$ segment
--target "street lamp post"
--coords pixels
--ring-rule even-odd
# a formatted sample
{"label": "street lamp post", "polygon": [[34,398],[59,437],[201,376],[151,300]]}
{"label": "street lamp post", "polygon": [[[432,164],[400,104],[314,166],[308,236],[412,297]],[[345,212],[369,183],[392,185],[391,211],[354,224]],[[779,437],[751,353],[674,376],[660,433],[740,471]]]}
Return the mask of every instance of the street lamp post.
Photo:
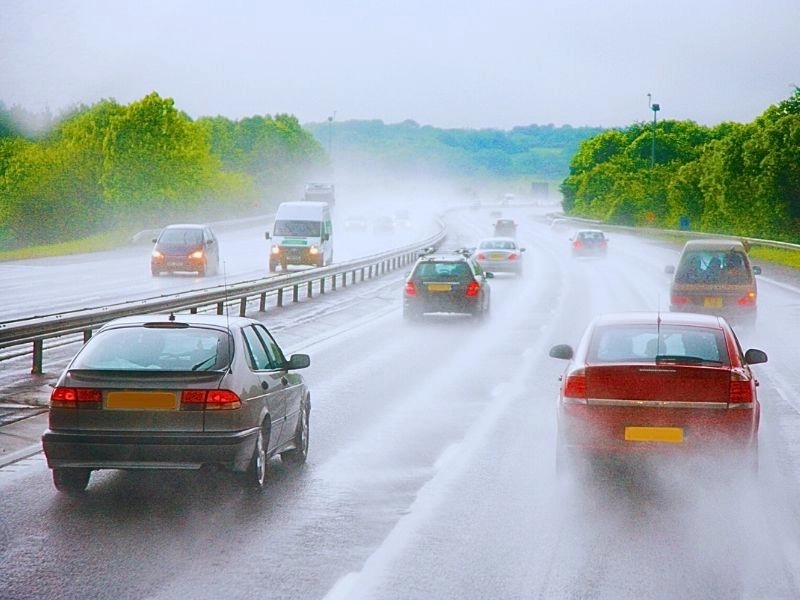
{"label": "street lamp post", "polygon": [[653,111],[652,139],[651,150],[651,169],[654,168],[655,160],[655,151],[656,133],[657,117],[657,113],[660,109],[660,105],[657,103],[651,103],[651,94],[648,94],[649,105],[651,110]]}

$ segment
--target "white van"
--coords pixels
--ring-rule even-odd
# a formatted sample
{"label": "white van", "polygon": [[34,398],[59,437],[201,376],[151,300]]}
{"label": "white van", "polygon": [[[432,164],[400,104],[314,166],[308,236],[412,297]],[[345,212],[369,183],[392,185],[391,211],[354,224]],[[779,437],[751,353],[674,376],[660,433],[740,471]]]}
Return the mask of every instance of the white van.
{"label": "white van", "polygon": [[330,208],[327,202],[303,201],[281,203],[276,213],[272,233],[266,232],[265,237],[272,242],[269,258],[269,271],[274,272],[279,264],[284,272],[289,265],[326,266],[332,262],[333,254],[332,225]]}

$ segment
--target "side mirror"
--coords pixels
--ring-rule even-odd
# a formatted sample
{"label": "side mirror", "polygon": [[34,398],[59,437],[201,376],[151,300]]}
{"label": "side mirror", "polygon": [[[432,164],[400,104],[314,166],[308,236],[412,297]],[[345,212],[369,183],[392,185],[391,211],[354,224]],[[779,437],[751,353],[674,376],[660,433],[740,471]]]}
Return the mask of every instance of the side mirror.
{"label": "side mirror", "polygon": [[330,239],[330,235],[326,233],[324,235],[323,233],[321,237],[322,241],[327,241]]}
{"label": "side mirror", "polygon": [[756,265],[752,266],[752,271],[754,275],[760,275],[762,274],[762,270],[760,266],[754,266]]}
{"label": "side mirror", "polygon": [[293,370],[306,368],[310,366],[310,356],[306,354],[293,354],[290,358],[286,366],[287,370]]}
{"label": "side mirror", "polygon": [[157,243],[157,238],[153,237],[155,238],[152,238],[152,243]]}
{"label": "side mirror", "polygon": [[673,265],[667,265],[664,270],[666,274],[674,274],[675,270],[675,266]]}
{"label": "side mirror", "polygon": [[748,349],[745,353],[745,362],[748,364],[758,364],[767,362],[768,358],[766,353],[764,351],[757,349]]}
{"label": "side mirror", "polygon": [[520,247],[520,252],[525,252],[526,250],[526,248],[522,247],[521,249]]}
{"label": "side mirror", "polygon": [[270,240],[271,238],[271,236],[269,232],[265,232],[265,238],[266,240]]}
{"label": "side mirror", "polygon": [[485,278],[490,279],[495,277],[493,272],[485,272],[484,274]]}
{"label": "side mirror", "polygon": [[551,347],[549,352],[549,356],[554,358],[563,359],[572,359],[574,355],[574,352],[571,346],[567,344],[561,344]]}

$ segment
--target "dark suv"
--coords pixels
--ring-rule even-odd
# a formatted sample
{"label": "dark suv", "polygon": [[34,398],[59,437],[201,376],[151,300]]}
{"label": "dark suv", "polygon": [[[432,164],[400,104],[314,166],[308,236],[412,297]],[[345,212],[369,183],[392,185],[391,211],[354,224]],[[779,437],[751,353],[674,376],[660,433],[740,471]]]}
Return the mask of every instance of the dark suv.
{"label": "dark suv", "polygon": [[686,242],[676,267],[668,266],[665,270],[673,275],[670,291],[670,311],[707,313],[723,316],[733,323],[754,324],[757,310],[757,287],[755,275],[762,273],[760,267],[751,265],[746,248],[739,240],[714,239],[701,239]]}
{"label": "dark suv", "polygon": [[493,277],[493,273],[484,271],[475,259],[464,252],[426,254],[419,257],[405,283],[404,293],[403,312],[405,318],[411,320],[419,318],[428,313],[454,313],[469,314],[480,319],[489,313],[491,289],[487,280]]}

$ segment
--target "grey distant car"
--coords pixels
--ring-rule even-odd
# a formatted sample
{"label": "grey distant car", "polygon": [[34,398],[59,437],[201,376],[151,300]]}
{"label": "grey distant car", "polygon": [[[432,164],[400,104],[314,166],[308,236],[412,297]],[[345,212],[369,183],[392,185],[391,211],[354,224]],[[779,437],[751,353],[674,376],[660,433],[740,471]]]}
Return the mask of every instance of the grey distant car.
{"label": "grey distant car", "polygon": [[92,469],[199,469],[205,466],[220,466],[240,474],[246,484],[259,490],[266,484],[268,459],[277,455],[291,466],[305,463],[309,442],[310,393],[302,376],[293,371],[310,366],[308,354],[294,354],[288,360],[266,327],[255,319],[217,315],[146,315],[117,319],[103,326],[79,351],[61,375],[50,397],[49,428],[42,436],[43,447],[57,490],[80,493],[87,487]]}
{"label": "grey distant car", "polygon": [[494,237],[480,240],[473,254],[474,257],[483,269],[494,273],[507,272],[522,276],[523,262],[523,253],[526,249],[520,246],[513,238],[505,237]]}

